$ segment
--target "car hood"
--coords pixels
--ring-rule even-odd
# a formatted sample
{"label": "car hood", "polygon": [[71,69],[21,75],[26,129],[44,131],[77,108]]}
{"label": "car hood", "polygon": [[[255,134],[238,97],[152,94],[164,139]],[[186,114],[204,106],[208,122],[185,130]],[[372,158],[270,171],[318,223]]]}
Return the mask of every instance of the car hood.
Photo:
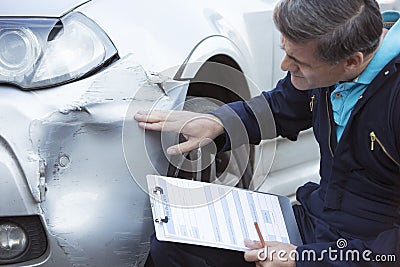
{"label": "car hood", "polygon": [[25,17],[60,17],[68,12],[73,9],[92,0],[69,0],[65,1],[43,0],[28,1],[24,0],[14,0],[10,1],[2,1],[0,9],[0,16]]}

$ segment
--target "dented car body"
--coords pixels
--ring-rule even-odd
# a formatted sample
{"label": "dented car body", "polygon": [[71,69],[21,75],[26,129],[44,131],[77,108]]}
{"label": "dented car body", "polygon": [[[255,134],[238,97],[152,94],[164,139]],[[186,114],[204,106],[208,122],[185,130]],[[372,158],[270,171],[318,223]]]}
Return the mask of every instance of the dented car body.
{"label": "dented car body", "polygon": [[[279,70],[279,62],[282,55],[279,49],[279,35],[274,28],[271,17],[275,1],[262,0],[240,1],[129,1],[125,0],[59,1],[42,0],[31,2],[18,0],[1,3],[0,15],[0,266],[144,266],[149,251],[149,237],[154,231],[149,201],[145,188],[145,174],[167,174],[171,164],[164,152],[169,142],[173,143],[177,136],[168,133],[161,146],[159,133],[142,131],[132,118],[137,111],[151,109],[182,109],[186,96],[197,96],[215,98],[222,102],[234,101],[238,96],[246,99],[259,93],[261,89],[270,88],[282,74]],[[281,139],[264,142],[252,151],[252,174],[259,182],[254,189],[292,196],[298,184],[318,176],[318,150],[310,132],[304,132],[294,149],[306,151],[301,158],[287,154],[288,141]],[[239,72],[246,85],[222,90],[206,86],[196,87],[193,83],[204,71],[207,62],[217,63]],[[202,77],[214,83],[224,83],[212,77]],[[295,174],[291,180],[282,179]]]}
{"label": "dented car body", "polygon": [[[148,199],[144,190],[134,182],[133,176],[142,177],[148,173],[165,172],[167,160],[159,159],[163,152],[159,146],[145,146],[143,134],[133,121],[125,121],[126,117],[131,117],[140,109],[151,109],[156,102],[166,109],[173,108],[178,100],[185,96],[186,82],[171,82],[172,87],[166,89],[170,96],[165,95],[158,86],[150,82],[142,68],[129,57],[120,60],[102,72],[86,79],[48,90],[31,91],[27,92],[10,88],[1,90],[1,114],[9,114],[3,118],[1,148],[1,221],[6,225],[26,227],[25,224],[38,223],[28,231],[32,231],[30,249],[43,254],[38,258],[31,260],[23,252],[21,259],[27,259],[28,266],[47,261],[46,266],[72,266],[89,263],[93,266],[129,266],[134,262],[144,260],[147,254],[148,237],[152,231]],[[123,127],[129,130],[126,143],[122,143]],[[126,160],[138,165],[129,173],[129,164]],[[136,153],[128,152],[124,154],[123,144]],[[36,234],[42,232],[43,237],[37,240]],[[180,96],[175,96],[173,92],[179,92]],[[16,103],[9,99],[19,99]],[[16,231],[10,231],[11,236]]]}

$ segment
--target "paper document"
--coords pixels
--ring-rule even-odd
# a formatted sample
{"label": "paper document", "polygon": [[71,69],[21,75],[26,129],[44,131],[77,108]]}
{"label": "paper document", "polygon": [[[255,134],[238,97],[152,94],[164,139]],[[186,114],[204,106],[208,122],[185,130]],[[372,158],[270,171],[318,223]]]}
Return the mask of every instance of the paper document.
{"label": "paper document", "polygon": [[168,177],[149,175],[147,179],[157,239],[161,240],[178,242],[245,251],[244,239],[260,240],[253,222],[258,222],[264,240],[291,243],[278,196],[241,189],[220,185]]}

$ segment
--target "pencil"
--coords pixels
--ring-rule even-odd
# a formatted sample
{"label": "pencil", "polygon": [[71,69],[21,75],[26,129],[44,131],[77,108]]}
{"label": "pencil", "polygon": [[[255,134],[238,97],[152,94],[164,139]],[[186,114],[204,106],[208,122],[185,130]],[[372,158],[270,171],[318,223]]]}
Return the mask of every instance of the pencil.
{"label": "pencil", "polygon": [[254,222],[255,227],[260,240],[260,242],[263,248],[265,247],[265,242],[262,235],[259,227],[257,222]]}

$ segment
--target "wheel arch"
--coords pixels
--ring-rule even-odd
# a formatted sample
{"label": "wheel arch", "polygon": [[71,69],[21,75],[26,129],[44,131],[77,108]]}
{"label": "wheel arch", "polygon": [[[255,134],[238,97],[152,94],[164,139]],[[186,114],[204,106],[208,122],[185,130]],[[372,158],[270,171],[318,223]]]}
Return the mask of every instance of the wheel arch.
{"label": "wheel arch", "polygon": [[[248,59],[251,57],[249,51],[245,48],[240,49],[230,40],[223,36],[210,36],[202,41],[195,47],[179,69],[175,75],[175,79],[182,80],[190,79],[191,83],[189,87],[188,95],[193,96],[204,96],[217,99],[225,103],[240,100],[246,100],[250,98],[250,91],[247,77],[251,77]],[[212,85],[221,85],[216,87]],[[203,85],[195,85],[201,83]]]}
{"label": "wheel arch", "polygon": [[191,80],[188,91],[188,96],[195,96],[206,97],[226,103],[243,100],[248,100],[250,97],[250,91],[244,74],[238,63],[228,56],[220,54],[221,55],[216,55],[208,59],[201,67],[193,79]]}

